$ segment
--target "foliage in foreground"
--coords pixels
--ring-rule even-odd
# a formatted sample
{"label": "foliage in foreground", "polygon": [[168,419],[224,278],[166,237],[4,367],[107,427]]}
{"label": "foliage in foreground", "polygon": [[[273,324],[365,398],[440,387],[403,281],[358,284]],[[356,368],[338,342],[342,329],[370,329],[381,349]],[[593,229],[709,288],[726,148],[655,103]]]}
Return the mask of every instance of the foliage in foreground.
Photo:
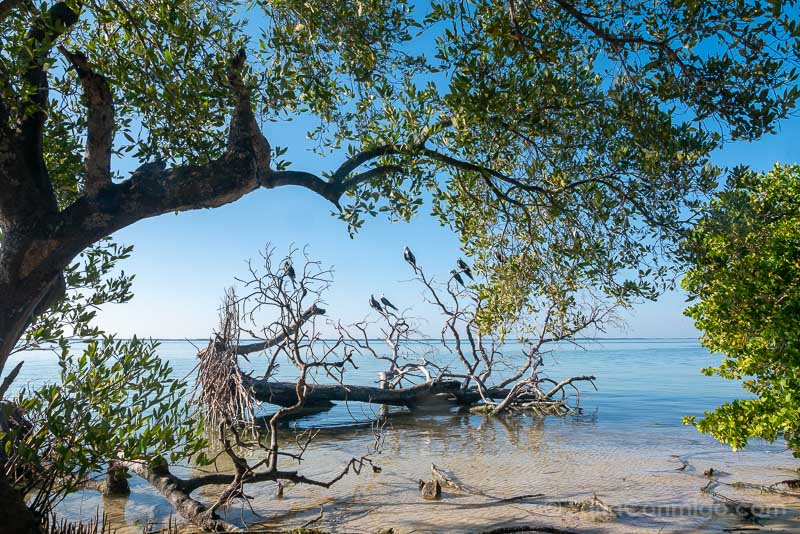
{"label": "foliage in foreground", "polygon": [[800,454],[800,165],[778,166],[766,173],[743,171],[734,173],[727,188],[718,194],[690,236],[686,249],[692,266],[683,281],[684,288],[699,301],[685,311],[703,333],[702,342],[705,347],[724,356],[719,367],[704,369],[706,375],[716,374],[728,379],[744,379],[743,387],[756,398],[739,399],[726,403],[699,420],[690,417],[685,420],[735,448],[744,447],[750,438],[762,438],[772,442],[782,435],[796,455]]}
{"label": "foliage in foreground", "polygon": [[120,340],[103,332],[93,322],[98,306],[129,301],[132,277],[115,271],[118,262],[129,255],[130,249],[106,241],[90,249],[67,272],[67,291],[64,297],[30,326],[17,351],[35,348],[56,351],[61,372],[57,381],[36,387],[22,387],[12,401],[2,403],[3,414],[0,418],[0,443],[4,444],[2,468],[18,489],[29,496],[29,507],[45,516],[64,495],[81,488],[87,480],[103,474],[109,461],[118,457],[148,461],[164,456],[173,461],[193,456],[203,445],[203,426],[183,400],[187,393],[186,381],[173,377],[172,368],[156,355],[158,342],[136,339]]}

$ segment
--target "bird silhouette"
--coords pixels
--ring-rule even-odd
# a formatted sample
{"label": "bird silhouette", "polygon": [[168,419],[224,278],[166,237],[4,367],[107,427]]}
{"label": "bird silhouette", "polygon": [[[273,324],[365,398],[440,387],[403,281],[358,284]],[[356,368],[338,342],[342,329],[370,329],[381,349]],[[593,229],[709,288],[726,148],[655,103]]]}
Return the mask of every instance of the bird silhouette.
{"label": "bird silhouette", "polygon": [[399,311],[398,308],[393,305],[384,295],[385,294],[381,294],[381,296],[380,301],[387,310],[390,308],[396,311]]}
{"label": "bird silhouette", "polygon": [[166,162],[160,159],[155,161],[145,163],[141,165],[132,173],[132,177],[136,178],[143,175],[150,175],[160,173],[166,169]]}
{"label": "bird silhouette", "polygon": [[474,280],[474,278],[470,267],[460,258],[459,258],[456,263],[457,263],[457,267],[463,272],[472,280]]}
{"label": "bird silhouette", "polygon": [[412,267],[416,273],[418,269],[416,263],[416,259],[414,255],[407,245],[404,248],[404,258]]}
{"label": "bird silhouette", "polygon": [[371,295],[370,298],[369,303],[372,308],[376,310],[380,313],[384,313],[384,311],[379,302],[375,299],[374,295]]}
{"label": "bird silhouette", "polygon": [[456,281],[464,287],[466,287],[465,283],[464,283],[463,279],[457,271],[453,270],[450,271],[452,278],[456,280]]}
{"label": "bird silhouette", "polygon": [[497,250],[495,251],[494,252],[494,257],[498,263],[503,264],[507,261],[506,257],[503,253],[498,250]]}
{"label": "bird silhouette", "polygon": [[283,267],[285,275],[289,277],[294,286],[296,279],[296,273],[290,261],[286,260],[284,263]]}

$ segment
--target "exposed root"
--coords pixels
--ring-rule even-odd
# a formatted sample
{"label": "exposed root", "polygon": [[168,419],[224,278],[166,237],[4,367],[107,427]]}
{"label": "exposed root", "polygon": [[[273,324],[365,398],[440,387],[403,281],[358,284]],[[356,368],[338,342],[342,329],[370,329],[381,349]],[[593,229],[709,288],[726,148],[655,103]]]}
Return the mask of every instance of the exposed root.
{"label": "exposed root", "polygon": [[[703,477],[710,479],[707,485],[700,490],[708,494],[708,488],[713,484],[721,485],[733,488],[739,490],[756,490],[762,493],[766,493],[795,498],[800,498],[800,491],[791,491],[789,490],[800,489],[800,480],[792,479],[781,481],[768,485],[740,481],[728,482],[719,479],[720,475],[725,474],[714,468],[710,468],[703,471]],[[690,463],[685,459],[677,455],[672,455],[682,463],[681,467],[676,469],[677,471],[694,470]],[[780,489],[784,486],[789,489]]]}
{"label": "exposed root", "polygon": [[431,465],[432,478],[440,483],[444,487],[461,493],[478,496],[490,499],[497,503],[508,503],[525,499],[538,498],[545,496],[541,493],[529,494],[525,494],[502,498],[494,496],[480,490],[474,489],[470,489],[459,481],[456,476],[448,473],[434,464]]}
{"label": "exposed root", "polygon": [[69,521],[65,519],[60,519],[54,514],[49,514],[44,516],[41,523],[41,532],[44,534],[112,534],[116,532],[116,529],[112,529],[108,524],[106,514],[100,515],[99,511],[93,520],[86,522],[81,522]]}
{"label": "exposed root", "polygon": [[229,288],[225,293],[220,318],[219,329],[207,347],[198,354],[199,361],[197,382],[194,395],[204,414],[207,426],[216,446],[222,438],[218,433],[219,429],[240,429],[248,435],[242,436],[256,440],[252,389],[238,364],[238,351],[240,327],[239,322],[239,312],[235,292]]}
{"label": "exposed root", "polygon": [[716,502],[724,505],[727,510],[733,513],[743,521],[760,524],[759,517],[755,514],[753,504],[742,502],[713,491],[712,486],[716,484],[715,480],[710,480],[706,486],[701,489],[702,492],[707,494]]}
{"label": "exposed root", "polygon": [[450,475],[434,464],[431,464],[431,472],[434,480],[438,480],[443,487],[463,493],[468,494],[486,497],[492,497],[481,491],[469,489],[457,480],[457,479],[454,475]]}
{"label": "exposed root", "polygon": [[798,488],[798,481],[794,480],[781,481],[770,485],[764,485],[739,481],[730,483],[726,483],[715,479],[717,483],[728,485],[737,489],[746,489],[757,490],[763,493],[767,493],[796,498],[800,498],[800,491],[790,491],[781,489],[778,487],[783,485],[793,489]]}
{"label": "exposed root", "polygon": [[322,520],[324,516],[324,508],[320,506],[320,510],[318,515],[310,520],[306,522],[300,527],[301,529],[305,529],[318,522]]}
{"label": "exposed root", "polygon": [[564,401],[558,400],[531,400],[533,401],[514,402],[507,405],[502,412],[498,412],[499,403],[487,402],[471,408],[470,413],[481,415],[500,415],[500,413],[521,414],[531,414],[545,416],[562,416],[579,415],[581,412],[579,408],[574,408]]}

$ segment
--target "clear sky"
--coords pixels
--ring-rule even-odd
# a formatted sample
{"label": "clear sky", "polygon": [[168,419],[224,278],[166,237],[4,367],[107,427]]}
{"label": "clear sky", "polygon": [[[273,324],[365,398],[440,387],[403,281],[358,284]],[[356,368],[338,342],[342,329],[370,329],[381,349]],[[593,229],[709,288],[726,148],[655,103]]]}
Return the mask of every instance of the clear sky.
{"label": "clear sky", "polygon": [[[348,236],[346,225],[331,214],[331,206],[320,197],[300,188],[284,188],[259,191],[223,208],[166,215],[137,223],[113,236],[118,242],[135,246],[133,255],[123,266],[126,272],[136,273],[134,300],[128,304],[106,307],[99,321],[108,331],[124,336],[135,335],[158,338],[207,338],[214,329],[222,290],[245,272],[247,259],[255,257],[268,241],[275,245],[279,254],[292,245],[309,245],[311,256],[335,268],[335,283],[325,299],[330,317],[348,322],[363,318],[369,312],[368,295],[384,293],[399,307],[420,306],[417,314],[428,321],[427,334],[436,334],[441,326],[422,302],[419,286],[409,281],[412,274],[401,256],[404,244],[413,249],[420,264],[431,272],[446,274],[460,254],[458,238],[429,215],[429,205],[412,223],[393,223],[382,216],[368,221],[354,240]],[[698,335],[690,320],[683,316],[684,296],[678,293],[664,295],[658,302],[639,305],[626,316],[626,326],[609,330],[605,335],[615,337],[693,337]],[[717,163],[729,166],[745,163],[756,169],[767,169],[775,163],[800,163],[800,118],[795,117],[781,124],[779,133],[754,143],[730,143],[714,156]],[[291,147],[286,157],[299,170],[319,171],[337,166],[340,160],[334,157],[322,158],[307,151],[304,124],[272,124],[265,126],[265,133],[272,143]]]}

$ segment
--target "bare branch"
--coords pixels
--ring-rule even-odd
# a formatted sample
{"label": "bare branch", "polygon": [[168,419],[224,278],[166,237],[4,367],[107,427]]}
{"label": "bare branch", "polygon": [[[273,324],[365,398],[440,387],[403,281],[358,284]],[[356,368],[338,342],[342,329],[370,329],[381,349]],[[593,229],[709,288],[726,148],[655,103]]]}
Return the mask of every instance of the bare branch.
{"label": "bare branch", "polygon": [[587,375],[585,376],[577,376],[571,377],[560,382],[555,385],[549,392],[545,394],[544,399],[547,400],[551,399],[554,395],[560,391],[565,387],[577,381],[589,381],[595,389],[597,389],[594,384],[595,376]]}
{"label": "bare branch", "polygon": [[20,361],[5,377],[0,385],[0,401],[4,398],[6,392],[18,375],[25,361]]}
{"label": "bare branch", "polygon": [[300,315],[296,322],[288,326],[287,330],[272,338],[261,342],[237,346],[236,354],[243,355],[268,349],[284,343],[289,336],[295,334],[306,321],[317,315],[322,315],[326,313],[326,309],[320,308],[315,304]]}

